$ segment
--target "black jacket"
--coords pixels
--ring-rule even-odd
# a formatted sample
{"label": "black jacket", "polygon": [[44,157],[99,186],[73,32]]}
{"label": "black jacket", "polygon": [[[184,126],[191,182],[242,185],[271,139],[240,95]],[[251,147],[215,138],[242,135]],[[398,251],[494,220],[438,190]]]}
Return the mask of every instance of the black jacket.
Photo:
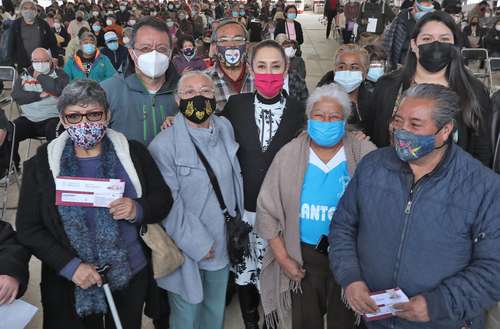
{"label": "black jacket", "polygon": [[0,220],[0,275],[7,275],[16,278],[20,284],[17,298],[19,298],[23,295],[27,288],[29,277],[29,273],[28,264],[30,257],[28,250],[23,247],[16,239],[16,235],[9,223]]}
{"label": "black jacket", "polygon": [[[278,20],[276,24],[276,26],[274,34],[274,39],[278,34],[282,33],[288,35],[286,20]],[[299,45],[303,44],[304,41],[302,28],[300,23],[294,20],[294,24],[296,36],[296,40]]]}
{"label": "black jacket", "polygon": [[[373,97],[371,104],[370,110],[374,116],[373,122],[373,126],[370,128],[372,132],[370,136],[373,143],[379,148],[390,145],[389,125],[400,88],[403,82],[401,70],[397,70],[380,78],[377,82]],[[483,123],[478,134],[464,124],[461,115],[458,116],[456,124],[458,132],[458,144],[475,158],[482,162],[482,163],[490,168],[492,160],[491,126],[492,108],[489,96],[483,84],[474,77],[470,82],[473,87],[476,96],[483,110]]]}
{"label": "black jacket", "polygon": [[305,111],[303,104],[291,97],[287,97],[286,102],[286,106],[278,130],[274,136],[267,150],[263,153],[260,144],[258,128],[255,121],[254,93],[246,93],[237,95],[231,96],[226,104],[222,113],[232,124],[235,134],[235,138],[240,147],[237,154],[242,171],[244,190],[244,197],[245,209],[252,212],[256,212],[256,203],[258,194],[268,169],[272,162],[277,152],[286,144],[296,137],[304,127]]}
{"label": "black jacket", "polygon": [[[23,42],[21,32],[21,27],[23,18],[22,17],[15,20],[12,27],[12,32],[14,36],[12,43],[13,50],[14,60],[19,66],[19,68],[25,68],[31,66],[31,54],[27,54]],[[39,27],[40,37],[40,42],[39,46],[46,49],[50,49],[55,58],[58,54],[58,48],[55,36],[47,22],[37,17],[34,24],[35,24]]]}
{"label": "black jacket", "polygon": [[[358,129],[363,131],[367,135],[371,137],[371,128],[373,124],[373,116],[370,110],[371,103],[373,96],[374,89],[369,81],[365,81],[359,86],[358,100],[358,104],[352,104],[352,112],[350,117],[347,122],[352,125]],[[324,75],[318,83],[317,86],[318,87],[328,84],[334,83],[334,71],[330,71]]]}
{"label": "black jacket", "polygon": [[[55,97],[59,97],[66,86],[69,82],[69,78],[64,70],[55,68],[57,76],[56,80],[49,75],[40,74],[36,79],[42,87],[43,91],[48,93]],[[33,91],[27,91],[23,89],[22,80],[25,74],[32,78],[34,72],[32,67],[25,69],[22,74],[18,76],[13,87],[12,93],[11,95],[14,101],[19,105],[23,105],[41,101],[40,93]],[[49,74],[53,72],[52,70]]]}
{"label": "black jacket", "polygon": [[[463,28],[464,44],[465,48],[471,48],[471,45],[468,38],[472,33],[472,30],[470,25],[468,25]],[[486,33],[485,29],[478,25],[477,28],[476,32],[478,37],[479,37],[479,46],[481,49],[484,45],[484,37]]]}
{"label": "black jacket", "polygon": [[107,46],[105,46],[100,49],[101,53],[108,57],[110,60],[113,66],[117,72],[121,73],[125,71],[128,65],[129,52],[128,52],[127,48],[119,44],[119,48],[115,51],[110,50]]}
{"label": "black jacket", "polygon": [[496,30],[494,26],[493,28],[489,30],[484,39],[485,48],[487,49],[490,57],[495,57],[500,56],[500,32]]}
{"label": "black jacket", "polygon": [[[80,328],[75,321],[76,314],[74,307],[74,283],[59,275],[62,268],[72,259],[77,256],[64,230],[55,202],[55,183],[48,162],[47,143],[38,149],[36,156],[25,162],[16,221],[19,241],[29,249],[42,263],[41,290],[41,298],[44,311],[44,329]],[[154,161],[144,146],[137,141],[129,141],[129,150],[131,158],[140,180],[143,196],[136,200],[143,208],[143,224],[158,223],[166,217],[172,205],[173,201],[170,191]],[[154,290],[155,284],[151,274],[150,295]],[[150,251],[146,248],[146,254]]]}

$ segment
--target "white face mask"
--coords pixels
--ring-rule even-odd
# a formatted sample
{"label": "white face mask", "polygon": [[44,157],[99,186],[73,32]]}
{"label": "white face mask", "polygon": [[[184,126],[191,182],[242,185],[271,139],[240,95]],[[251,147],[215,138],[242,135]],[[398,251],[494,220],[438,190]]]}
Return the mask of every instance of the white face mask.
{"label": "white face mask", "polygon": [[57,22],[54,23],[54,27],[56,30],[60,30],[61,28],[61,24]]}
{"label": "white face mask", "polygon": [[295,55],[296,51],[297,50],[292,47],[287,47],[283,50],[285,50],[285,53],[288,58],[293,58]]}
{"label": "white face mask", "polygon": [[112,25],[113,21],[112,23],[112,20],[108,20],[110,19],[106,20],[106,25],[108,26]]}
{"label": "white face mask", "polygon": [[50,63],[46,62],[36,62],[34,63],[33,64],[33,69],[38,72],[42,74],[47,74],[50,72],[51,66],[50,68]]}
{"label": "white face mask", "polygon": [[125,45],[127,45],[130,41],[131,40],[127,37],[123,37],[123,39],[122,40]]}
{"label": "white face mask", "polygon": [[500,33],[500,25],[496,25],[495,27],[496,31],[499,31]]}
{"label": "white face mask", "polygon": [[139,70],[147,76],[154,79],[164,74],[169,66],[169,58],[167,55],[160,53],[155,50],[151,52],[147,53],[141,55],[137,58]]}

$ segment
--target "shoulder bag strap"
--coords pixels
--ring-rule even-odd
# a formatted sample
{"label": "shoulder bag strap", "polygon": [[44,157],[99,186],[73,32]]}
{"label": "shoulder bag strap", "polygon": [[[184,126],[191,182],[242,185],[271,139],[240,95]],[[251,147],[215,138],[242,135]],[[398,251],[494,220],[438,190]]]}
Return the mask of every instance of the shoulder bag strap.
{"label": "shoulder bag strap", "polygon": [[208,161],[201,151],[196,145],[193,141],[193,144],[200,160],[205,168],[215,193],[221,209],[226,219],[230,217],[227,207],[223,199],[222,193],[215,174]]}

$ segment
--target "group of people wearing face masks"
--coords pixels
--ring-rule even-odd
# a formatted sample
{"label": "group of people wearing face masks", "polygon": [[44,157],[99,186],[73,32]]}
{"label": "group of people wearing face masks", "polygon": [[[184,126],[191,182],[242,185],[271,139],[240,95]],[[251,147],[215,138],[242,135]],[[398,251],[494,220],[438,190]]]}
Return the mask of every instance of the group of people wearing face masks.
{"label": "group of people wearing face masks", "polygon": [[[458,47],[460,31],[450,14],[418,6],[419,17],[409,37],[405,65],[384,75],[387,56],[378,46],[341,45],[334,57],[333,70],[325,74],[310,95],[305,83],[305,65],[299,54],[303,38],[301,25],[295,22],[296,9],[278,2],[279,10],[288,14],[272,34],[278,41],[266,40],[250,45],[248,32],[234,6],[222,16],[233,16],[211,23],[212,33],[200,36],[212,60],[206,62],[194,38],[196,20],[205,9],[220,14],[221,1],[211,5],[168,2],[161,8],[152,4],[131,4],[104,4],[107,28],[97,29],[99,19],[88,18],[92,27],[81,26],[77,34],[78,46],[60,74],[70,84],[49,99],[56,102],[57,115],[66,131],[39,150],[25,166],[17,216],[18,246],[42,260],[42,302],[45,328],[112,328],[112,322],[100,284],[103,278],[96,268],[110,264],[109,281],[124,328],[141,329],[143,307],[157,329],[223,328],[229,280],[234,280],[245,329],[268,328],[322,328],[326,322],[328,328],[455,328],[461,325],[473,329],[484,329],[484,311],[500,298],[499,225],[495,219],[498,212],[498,177],[487,169],[492,164],[492,103],[483,85],[466,70]],[[125,185],[123,196],[105,207],[58,205],[56,199],[58,176],[121,179]],[[170,274],[154,278],[151,252],[139,234],[152,224],[160,224],[181,252],[185,261]],[[379,310],[369,294],[388,288],[401,288],[411,299],[396,306],[395,318],[364,322],[366,314]],[[49,56],[42,52],[43,58],[32,57],[30,80],[42,76],[41,88],[57,78]],[[24,279],[3,279],[0,265],[0,302],[11,300],[26,283]],[[234,249],[234,222],[247,232],[240,249]],[[243,11],[257,12],[257,5],[250,1]],[[131,23],[130,34],[113,27]],[[86,20],[75,13],[75,27]],[[23,10],[31,10],[30,0],[24,0]],[[99,50],[100,35],[107,49]],[[84,3],[77,3],[79,11],[89,7]],[[118,64],[127,58],[127,69]]]}

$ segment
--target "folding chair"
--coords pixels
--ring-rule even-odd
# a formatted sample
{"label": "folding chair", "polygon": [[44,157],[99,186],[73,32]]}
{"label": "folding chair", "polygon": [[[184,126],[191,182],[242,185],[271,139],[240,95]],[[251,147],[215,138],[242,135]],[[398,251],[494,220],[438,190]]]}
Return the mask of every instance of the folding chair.
{"label": "folding chair", "polygon": [[[471,70],[475,77],[481,80],[486,84],[490,82],[488,70],[486,66],[486,63],[488,59],[488,53],[487,49],[481,48],[463,48],[461,51],[462,57],[463,57],[467,67]],[[477,70],[473,69],[470,65],[470,61],[479,62],[480,66]],[[483,68],[480,67],[483,66]]]}
{"label": "folding chair", "polygon": [[[45,137],[33,137],[28,139],[28,144],[26,152],[26,158],[24,159],[28,160],[30,155],[32,143],[32,141],[37,141],[41,144],[42,144],[48,141],[47,140]],[[23,112],[21,107],[16,103],[15,106],[20,116]]]}
{"label": "folding chair", "polygon": [[[487,67],[489,75],[489,80],[490,94],[493,94],[496,90],[500,89],[500,84],[495,84],[495,73],[496,73],[500,72],[500,57],[489,57],[487,63]],[[498,82],[500,83],[500,79]]]}
{"label": "folding chair", "polygon": [[[10,123],[12,126],[12,133],[10,134],[11,142],[9,158],[9,162],[7,171],[5,175],[6,178],[5,183],[2,187],[3,189],[3,197],[1,209],[1,219],[4,220],[5,218],[7,208],[9,187],[10,185],[11,175],[13,174],[14,179],[17,186],[20,187],[18,171],[14,162],[14,143],[16,136],[16,126],[14,122],[10,121]],[[4,142],[5,144],[9,137],[9,133]]]}
{"label": "folding chair", "polygon": [[[17,77],[17,72],[15,68],[11,66],[0,66],[0,81],[5,82],[10,82],[10,88],[7,89],[4,84],[4,91],[8,90],[12,91],[15,81]],[[14,101],[10,95],[4,99],[9,102],[9,113],[7,116],[8,119],[11,120],[11,118],[14,106]]]}

